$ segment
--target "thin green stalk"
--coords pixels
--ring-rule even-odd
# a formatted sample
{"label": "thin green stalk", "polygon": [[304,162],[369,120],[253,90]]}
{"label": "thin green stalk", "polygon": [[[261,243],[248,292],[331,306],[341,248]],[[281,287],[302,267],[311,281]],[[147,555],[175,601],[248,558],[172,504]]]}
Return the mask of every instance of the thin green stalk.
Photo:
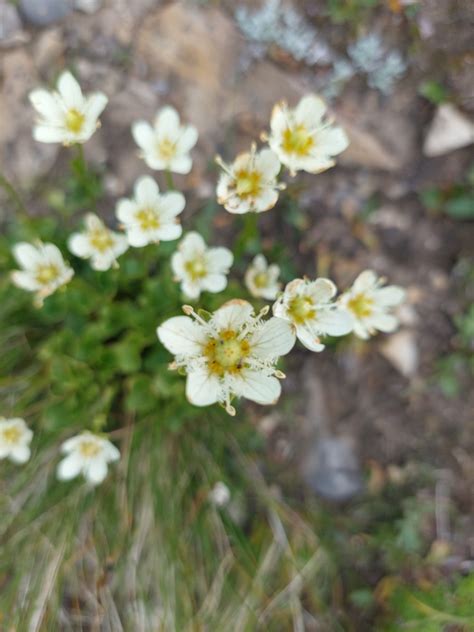
{"label": "thin green stalk", "polygon": [[18,211],[24,215],[28,215],[27,210],[20,196],[11,182],[0,172],[0,185],[4,190],[8,196],[17,207]]}
{"label": "thin green stalk", "polygon": [[166,184],[168,189],[170,190],[174,190],[176,189],[171,171],[167,170],[166,169],[165,174]]}
{"label": "thin green stalk", "polygon": [[234,250],[236,259],[246,253],[253,254],[259,250],[260,244],[260,240],[258,228],[258,217],[256,212],[249,212],[242,216],[242,227],[236,241]]}

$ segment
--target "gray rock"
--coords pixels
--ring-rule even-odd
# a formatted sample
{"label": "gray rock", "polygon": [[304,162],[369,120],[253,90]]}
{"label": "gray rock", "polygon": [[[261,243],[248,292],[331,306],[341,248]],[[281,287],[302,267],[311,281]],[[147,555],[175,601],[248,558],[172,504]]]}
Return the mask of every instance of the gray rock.
{"label": "gray rock", "polygon": [[317,441],[307,457],[304,470],[304,476],[309,487],[319,495],[328,500],[341,502],[346,501],[360,493],[363,487],[359,463],[353,449],[352,442],[346,438],[329,437]]}
{"label": "gray rock", "polygon": [[78,10],[90,15],[95,13],[101,8],[102,4],[102,0],[75,0],[74,6],[76,10]]}
{"label": "gray rock", "polygon": [[26,42],[28,38],[27,34],[23,31],[21,21],[17,9],[11,4],[4,0],[0,0],[0,47],[6,47]]}
{"label": "gray rock", "polygon": [[20,0],[19,7],[22,14],[31,24],[38,26],[46,26],[63,19],[73,11],[74,5],[73,0]]}

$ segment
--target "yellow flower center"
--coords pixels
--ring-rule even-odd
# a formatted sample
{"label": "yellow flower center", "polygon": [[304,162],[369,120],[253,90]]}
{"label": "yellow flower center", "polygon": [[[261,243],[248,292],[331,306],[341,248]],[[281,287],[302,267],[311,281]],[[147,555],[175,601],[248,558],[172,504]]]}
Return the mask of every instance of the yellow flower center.
{"label": "yellow flower center", "polygon": [[81,131],[83,126],[85,122],[85,118],[84,114],[73,108],[68,110],[65,121],[67,129],[71,132],[77,134]]}
{"label": "yellow flower center", "polygon": [[145,208],[138,211],[136,215],[136,218],[140,225],[140,228],[145,231],[151,230],[155,230],[159,228],[160,224],[158,216],[154,209],[150,208]]}
{"label": "yellow flower center", "polygon": [[207,273],[207,269],[204,261],[201,257],[196,259],[187,261],[184,263],[184,267],[187,273],[194,281],[205,277]]}
{"label": "yellow flower center", "polygon": [[250,354],[250,346],[248,341],[238,339],[238,333],[232,330],[224,330],[219,333],[218,338],[213,338],[208,341],[204,348],[204,354],[207,359],[210,372],[221,377],[226,373],[238,373],[243,367],[245,359]]}
{"label": "yellow flower center", "polygon": [[298,124],[293,127],[284,129],[282,141],[282,148],[286,153],[293,154],[300,156],[307,156],[314,145],[314,139],[303,124]]}
{"label": "yellow flower center", "polygon": [[82,456],[87,458],[96,456],[100,452],[101,448],[95,441],[91,440],[85,440],[80,443],[79,451]]}
{"label": "yellow flower center", "polygon": [[350,311],[352,311],[357,318],[365,318],[372,315],[374,300],[362,293],[356,295],[348,301],[347,306]]}
{"label": "yellow flower center", "polygon": [[268,275],[264,272],[259,272],[254,278],[254,283],[257,288],[264,288],[267,286],[268,282]]}
{"label": "yellow flower center", "polygon": [[163,160],[171,160],[176,154],[176,143],[167,138],[163,138],[158,142],[157,147],[158,152]]}
{"label": "yellow flower center", "polygon": [[59,270],[57,266],[53,264],[47,264],[45,265],[41,265],[37,268],[36,275],[36,281],[42,285],[46,285],[50,283],[56,279],[59,275]]}
{"label": "yellow flower center", "polygon": [[113,247],[113,243],[114,243],[109,231],[104,228],[94,230],[89,233],[89,239],[90,243],[94,249],[102,253]]}
{"label": "yellow flower center", "polygon": [[308,296],[296,296],[289,301],[288,308],[288,312],[293,321],[298,324],[302,324],[308,320],[315,318],[316,312],[312,299]]}
{"label": "yellow flower center", "polygon": [[22,430],[17,427],[14,426],[7,428],[2,431],[3,439],[8,443],[13,445],[18,442],[22,435]]}
{"label": "yellow flower center", "polygon": [[258,171],[254,170],[254,171],[242,169],[235,174],[235,185],[237,194],[242,198],[255,197],[260,194],[262,187],[262,174]]}

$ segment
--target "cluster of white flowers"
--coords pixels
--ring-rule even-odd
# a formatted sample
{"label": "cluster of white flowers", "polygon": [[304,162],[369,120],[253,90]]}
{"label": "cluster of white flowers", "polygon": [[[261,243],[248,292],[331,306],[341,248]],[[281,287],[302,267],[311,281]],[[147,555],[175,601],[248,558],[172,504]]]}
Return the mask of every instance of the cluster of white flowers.
{"label": "cluster of white flowers", "polygon": [[315,95],[307,95],[293,110],[283,101],[276,105],[273,110],[270,123],[271,135],[263,134],[262,139],[268,141],[270,149],[257,150],[256,145],[252,145],[250,152],[241,154],[230,164],[226,164],[219,155],[216,160],[223,170],[217,186],[217,199],[230,213],[241,214],[249,212],[259,213],[273,208],[277,202],[279,193],[286,185],[276,180],[283,164],[293,177],[297,171],[305,171],[309,173],[320,173],[336,165],[333,157],[344,151],[350,143],[343,129],[333,124],[331,119],[324,120],[327,108],[324,102]]}
{"label": "cluster of white flowers", "polygon": [[[118,450],[107,438],[86,431],[65,441],[61,447],[61,451],[67,455],[58,465],[57,474],[59,480],[69,480],[82,473],[88,482],[97,485],[106,478],[109,462],[117,461],[121,456]],[[23,418],[14,418],[8,419],[0,418],[0,460],[8,458],[13,462],[19,464],[27,463],[31,455],[30,444],[34,434]]]}
{"label": "cluster of white flowers", "polygon": [[[344,336],[351,332],[364,339],[379,331],[392,332],[398,324],[394,309],[404,299],[404,291],[396,286],[382,287],[384,282],[371,270],[364,271],[338,299],[336,286],[328,279],[294,279],[281,291],[280,268],[258,253],[245,272],[245,285],[253,297],[274,302],[272,318],[264,319],[271,307],[266,305],[257,313],[248,301],[236,299],[227,302],[211,314],[194,310],[189,304],[182,307],[186,315],[171,317],[157,328],[158,339],[175,358],[170,368],[185,370],[186,376],[186,396],[196,407],[221,403],[229,414],[235,415],[234,398],[243,397],[260,404],[274,404],[280,396],[283,373],[276,367],[279,358],[289,353],[298,338],[307,349],[317,352],[323,351],[325,336]],[[217,199],[231,214],[263,213],[274,206],[286,184],[277,181],[283,164],[293,176],[298,171],[319,173],[335,165],[334,157],[346,149],[348,142],[345,132],[326,117],[326,106],[318,96],[308,95],[292,110],[284,101],[275,106],[270,121],[269,147],[258,150],[255,144],[229,164],[216,158],[223,171],[217,183]],[[96,214],[88,213],[84,220],[84,231],[70,235],[67,246],[73,255],[89,260],[93,270],[104,271],[118,265],[117,260],[130,246],[136,248],[180,238],[183,230],[178,218],[185,206],[185,197],[175,189],[161,192],[156,181],[150,176],[143,176],[136,181],[132,198],[121,198],[116,205],[116,217],[123,233],[110,230]],[[36,90],[29,96],[40,117],[33,133],[37,140],[68,145],[86,142],[99,125],[98,118],[107,103],[107,97],[100,92],[84,98],[79,83],[66,71],[59,78],[57,91]],[[183,174],[189,173],[193,162],[189,154],[199,135],[193,126],[181,124],[177,111],[165,106],[157,113],[153,126],[143,120],[133,123],[132,134],[148,167]],[[225,247],[209,247],[199,233],[187,232],[169,261],[175,278],[187,299],[197,300],[203,291],[216,293],[225,289],[234,254]],[[37,304],[71,280],[74,273],[55,244],[17,243],[12,252],[21,269],[11,273],[16,286],[35,293]],[[58,466],[57,475],[60,480],[69,480],[81,473],[93,485],[104,481],[109,464],[119,459],[119,450],[105,437],[86,431],[65,441],[61,448],[65,456]],[[7,457],[18,463],[27,461],[30,456],[31,431],[22,419],[0,420],[0,459]]]}

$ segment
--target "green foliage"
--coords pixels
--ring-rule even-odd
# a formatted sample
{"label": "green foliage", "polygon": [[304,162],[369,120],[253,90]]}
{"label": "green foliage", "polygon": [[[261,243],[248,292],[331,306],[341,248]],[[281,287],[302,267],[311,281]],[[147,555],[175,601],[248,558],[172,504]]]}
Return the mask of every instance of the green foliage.
{"label": "green foliage", "polygon": [[435,105],[438,105],[444,102],[448,99],[448,94],[446,89],[443,85],[436,81],[432,80],[427,80],[421,83],[418,90],[419,94]]}
{"label": "green foliage", "polygon": [[396,583],[386,606],[392,620],[383,624],[379,628],[381,632],[397,632],[404,629],[416,632],[445,632],[449,630],[455,630],[459,632],[469,632],[474,630],[474,574],[464,577],[459,577],[449,581],[440,581],[425,588],[414,588],[400,583]]}
{"label": "green foliage", "polygon": [[457,330],[457,334],[455,337],[455,350],[437,362],[436,378],[439,385],[445,395],[449,397],[454,397],[459,394],[463,386],[463,382],[470,382],[474,377],[474,304],[471,304],[466,313],[460,315],[455,318],[455,323]]}
{"label": "green foliage", "polygon": [[420,196],[423,203],[430,211],[438,212],[442,212],[457,220],[470,220],[474,219],[474,165],[466,175],[464,182],[456,184],[443,188],[434,187],[424,190]]}
{"label": "green foliage", "polygon": [[343,23],[358,24],[369,18],[370,12],[380,5],[380,0],[328,0],[327,5],[327,12],[331,20],[332,21],[337,24]]}

